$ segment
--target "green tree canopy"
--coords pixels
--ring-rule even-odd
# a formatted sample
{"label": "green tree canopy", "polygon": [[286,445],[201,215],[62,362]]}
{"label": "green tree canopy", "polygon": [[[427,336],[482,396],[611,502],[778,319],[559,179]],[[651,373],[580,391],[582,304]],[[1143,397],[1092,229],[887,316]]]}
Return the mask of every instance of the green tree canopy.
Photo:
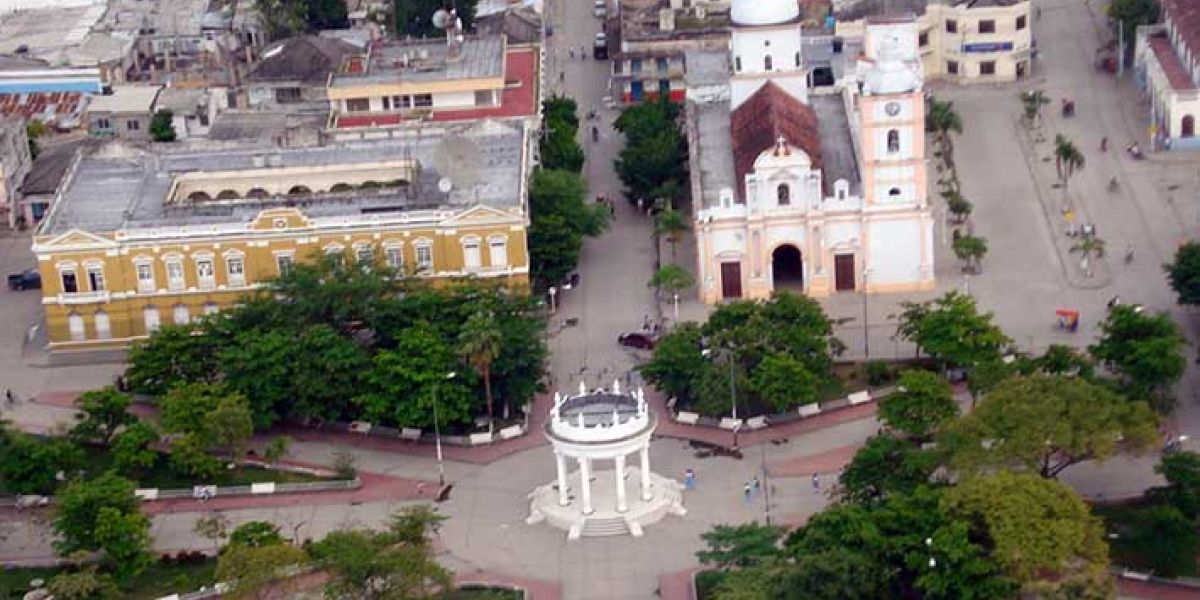
{"label": "green tree canopy", "polygon": [[[1173,321],[1167,314],[1151,314],[1133,305],[1117,305],[1112,308],[1101,325],[1102,332],[1099,341],[1089,348],[1090,353],[1109,370],[1117,375],[1134,394],[1143,395],[1165,396],[1169,387],[1181,377],[1186,366],[1183,350],[1186,341]],[[1157,404],[1164,410],[1167,404]]]}
{"label": "green tree canopy", "polygon": [[110,575],[99,573],[94,566],[73,572],[62,571],[50,578],[46,585],[46,589],[55,600],[103,600],[120,597],[120,591]]}
{"label": "green tree canopy", "polygon": [[106,387],[99,390],[87,391],[80,396],[78,404],[81,412],[77,415],[78,421],[70,432],[73,438],[84,440],[98,440],[107,446],[121,427],[133,422],[137,419],[128,412],[131,400],[128,396],[111,387]]}
{"label": "green tree canopy", "polygon": [[1195,305],[1200,304],[1200,243],[1189,241],[1177,249],[1173,262],[1164,266],[1171,286],[1178,296],[1178,303],[1184,305]]}
{"label": "green tree canopy", "polygon": [[528,236],[531,255],[531,268],[536,279],[547,287],[562,281],[576,266],[583,237],[599,235],[607,225],[609,214],[607,207],[585,201],[586,185],[579,175],[570,171],[538,169],[533,175],[529,189],[531,224]]}
{"label": "green tree canopy", "polygon": [[151,545],[149,518],[137,511],[124,511],[111,506],[101,506],[97,512],[93,535],[104,555],[104,561],[113,574],[118,584],[126,585],[149,566],[152,561],[150,553]]}
{"label": "green tree canopy", "polygon": [[0,476],[4,488],[8,493],[23,494],[52,494],[59,486],[58,474],[68,476],[84,465],[84,451],[76,444],[67,439],[59,438],[42,440],[25,433],[4,426],[0,431]]}
{"label": "green tree canopy", "polygon": [[1191,520],[1200,517],[1200,454],[1188,451],[1165,453],[1154,471],[1163,476],[1168,483],[1164,486],[1157,486],[1147,491],[1148,497],[1157,502],[1168,504],[1178,509]]}
{"label": "green tree canopy", "polygon": [[501,351],[502,332],[494,315],[484,310],[469,316],[458,338],[458,352],[468,365],[484,382],[484,388],[489,427],[493,427],[494,411],[491,384],[491,367]]}
{"label": "green tree canopy", "polygon": [[941,439],[941,444],[952,457],[952,463],[962,468],[1023,467],[1049,478],[1055,477],[1069,466],[1085,460],[1103,460],[1120,450],[1136,452],[1148,448],[1157,440],[1156,418],[1144,402],[1126,400],[1105,387],[1079,379],[1059,376],[1034,375],[1006,380],[987,394],[974,410],[948,427]]}
{"label": "green tree canopy", "polygon": [[159,434],[151,424],[141,421],[128,426],[117,435],[110,446],[113,467],[120,473],[126,475],[152,467],[158,459],[159,453],[150,446],[159,439]]}
{"label": "green tree canopy", "polygon": [[[401,336],[395,349],[382,351],[375,355],[373,368],[365,375],[368,391],[355,399],[363,408],[364,416],[373,421],[397,423],[408,427],[427,427],[433,425],[433,410],[436,402],[440,418],[450,422],[461,422],[471,418],[473,403],[472,381],[475,374],[459,369],[456,351],[440,338],[428,324],[412,326]],[[447,374],[456,373],[455,378],[447,380]]]}
{"label": "green tree canopy", "polygon": [[106,473],[90,480],[74,480],[62,488],[56,496],[57,506],[52,525],[58,537],[54,547],[60,555],[68,555],[80,550],[98,550],[103,548],[106,537],[97,531],[103,509],[109,509],[119,516],[124,515],[138,514],[138,500],[134,495],[135,483],[111,473]]}
{"label": "green tree canopy", "polygon": [[910,494],[920,486],[929,484],[931,477],[940,464],[940,457],[933,452],[921,450],[911,442],[886,435],[877,435],[868,439],[842,471],[839,480],[842,498],[851,502],[872,503],[899,494]]}
{"label": "green tree canopy", "polygon": [[655,347],[652,359],[637,368],[643,377],[657,389],[671,397],[681,398],[686,402],[696,397],[699,379],[709,367],[709,361],[701,355],[703,335],[700,324],[692,322],[685,322],[677,326],[659,339]]}
{"label": "green tree canopy", "polygon": [[289,569],[302,565],[307,562],[307,556],[304,550],[289,544],[278,544],[262,546],[249,546],[231,543],[219,554],[215,577],[219,581],[228,582],[230,587],[222,593],[222,597],[234,599],[278,597],[269,595],[270,592],[287,594],[294,584],[289,578]]}
{"label": "green tree canopy", "polygon": [[230,544],[246,547],[260,547],[286,544],[286,540],[280,535],[279,527],[268,521],[250,521],[240,525],[234,529],[230,535]]}
{"label": "green tree canopy", "polygon": [[444,31],[434,26],[431,19],[432,15],[438,10],[456,8],[458,16],[463,22],[464,28],[470,30],[473,26],[475,10],[478,0],[454,0],[453,2],[445,0],[407,0],[393,4],[395,30],[402,36],[425,37],[436,37],[445,35]]}
{"label": "green tree canopy", "polygon": [[953,393],[948,383],[937,374],[926,371],[909,370],[902,373],[897,384],[896,392],[882,399],[879,404],[879,418],[886,425],[919,439],[927,438],[938,430],[942,425],[959,415],[959,408],[953,397]]}
{"label": "green tree canopy", "polygon": [[679,127],[680,106],[663,97],[653,102],[643,102],[625,109],[614,124],[614,128],[625,135],[625,144],[614,164],[617,172],[625,187],[625,194],[632,202],[641,199],[648,203],[665,194],[666,190],[682,189],[682,184],[687,181],[686,141]]}
{"label": "green tree canopy", "polygon": [[150,123],[149,132],[152,140],[156,142],[172,142],[176,140],[176,132],[173,125],[173,112],[165,109],[159,109],[153,116]]}
{"label": "green tree canopy", "polygon": [[[427,518],[429,511],[425,508],[426,516],[414,515],[414,508],[403,511],[393,521],[393,526],[386,531],[344,530],[332,532],[319,542],[312,545],[310,552],[317,564],[328,571],[333,577],[326,587],[326,596],[332,598],[359,598],[363,597],[398,598],[417,600],[432,599],[452,587],[451,574],[438,564],[433,555],[428,539],[431,528],[436,526],[436,520]],[[413,532],[413,525],[427,528],[419,532]]]}
{"label": "green tree canopy", "polygon": [[776,545],[783,532],[782,528],[754,523],[735,525],[719,525],[700,535],[707,548],[696,553],[697,559],[704,564],[710,564],[720,569],[727,570],[733,567],[745,567],[753,565],[764,559],[777,555],[778,551]]}
{"label": "green tree canopy", "polygon": [[969,367],[991,360],[998,360],[1002,349],[1012,341],[993,323],[991,313],[979,313],[973,298],[954,290],[932,301],[922,303],[904,302],[898,330],[900,336],[916,344],[927,353],[946,364]]}
{"label": "green tree canopy", "polygon": [[1158,22],[1160,14],[1160,6],[1158,0],[1112,0],[1108,7],[1107,12],[1111,26],[1115,29],[1121,26],[1124,30],[1124,37],[1126,44],[1132,47],[1136,38],[1136,30],[1138,26],[1154,24]]}

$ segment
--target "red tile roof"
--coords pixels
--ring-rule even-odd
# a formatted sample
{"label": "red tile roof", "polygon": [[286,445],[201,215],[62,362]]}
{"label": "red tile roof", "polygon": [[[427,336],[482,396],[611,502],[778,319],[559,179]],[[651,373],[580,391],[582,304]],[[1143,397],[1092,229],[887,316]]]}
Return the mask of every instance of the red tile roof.
{"label": "red tile roof", "polygon": [[1192,56],[1200,56],[1200,3],[1195,0],[1161,0],[1162,13],[1165,20],[1170,20],[1188,48]]}
{"label": "red tile roof", "polygon": [[[503,118],[535,115],[538,108],[537,104],[539,79],[538,68],[538,52],[536,48],[518,48],[508,50],[505,57],[505,77],[507,84],[503,92],[499,106],[486,108],[448,109],[434,109],[429,119],[435,121],[450,121],[486,118]],[[401,115],[392,113],[339,115],[336,122],[336,128],[349,128],[396,125],[406,120]]]}
{"label": "red tile roof", "polygon": [[1149,39],[1149,46],[1154,53],[1172,88],[1177,91],[1183,91],[1196,89],[1187,70],[1176,54],[1169,40],[1165,37],[1156,36]]}
{"label": "red tile roof", "polygon": [[822,164],[821,146],[817,116],[812,108],[796,99],[772,82],[767,82],[731,114],[731,135],[739,197],[745,202],[745,175],[752,171],[754,163],[762,153],[776,145],[777,140],[781,137],[790,145],[801,149],[809,155],[814,169],[820,169]]}
{"label": "red tile roof", "polygon": [[25,118],[38,117],[54,125],[58,125],[57,118],[62,117],[68,117],[78,114],[84,101],[82,92],[36,92],[21,94],[0,93],[0,115],[6,116],[17,115]]}

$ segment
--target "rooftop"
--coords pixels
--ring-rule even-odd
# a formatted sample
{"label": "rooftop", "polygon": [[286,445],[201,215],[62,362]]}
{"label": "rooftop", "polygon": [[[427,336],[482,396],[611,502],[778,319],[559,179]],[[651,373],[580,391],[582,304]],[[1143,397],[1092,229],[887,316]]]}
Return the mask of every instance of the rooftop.
{"label": "rooftop", "polygon": [[731,109],[728,97],[722,100],[702,103],[689,103],[691,119],[689,137],[692,142],[689,153],[693,160],[692,177],[694,181],[693,194],[699,186],[701,209],[720,206],[720,191],[727,189],[732,191],[737,185],[731,151],[732,139],[729,126]]}
{"label": "rooftop", "polygon": [[87,105],[89,97],[79,92],[38,92],[18,94],[0,93],[0,115],[19,115],[26,118],[39,120],[49,125],[68,130],[81,124],[80,117]]}
{"label": "rooftop", "polygon": [[1162,14],[1165,20],[1169,19],[1172,23],[1176,32],[1181,38],[1192,56],[1200,56],[1200,4],[1194,0],[1161,0]]}
{"label": "rooftop", "polygon": [[444,39],[412,41],[391,41],[377,40],[370,46],[365,65],[353,58],[346,60],[342,69],[331,82],[331,86],[342,86],[381,83],[427,82],[449,80],[495,78],[504,76],[504,42],[500,36],[468,37],[462,42],[460,54],[455,58],[450,56],[450,47]]}
{"label": "rooftop", "polygon": [[1186,67],[1177,55],[1167,37],[1155,35],[1149,39],[1149,45],[1173,90],[1178,91],[1194,90],[1197,86],[1193,82]]}
{"label": "rooftop", "polygon": [[674,28],[671,32],[661,29],[660,10],[670,6],[670,0],[618,0],[620,4],[621,23],[620,34],[622,39],[631,41],[699,37],[709,35],[727,35],[730,23],[730,10],[728,2],[708,2],[704,18],[697,17],[695,10],[676,10]]}
{"label": "rooftop", "polygon": [[148,113],[153,109],[155,101],[163,87],[154,85],[118,85],[112,87],[112,93],[92,95],[89,112],[119,113]]}
{"label": "rooftop", "polygon": [[[82,157],[38,233],[54,236],[76,228],[92,232],[199,225],[236,225],[250,222],[263,208],[296,204],[312,218],[470,207],[481,203],[499,209],[520,208],[524,158],[523,122],[454,124],[397,139],[304,148],[280,148],[260,143],[236,143],[217,150],[207,146],[202,152],[181,143],[177,149],[147,148],[113,141]],[[241,177],[288,177],[305,169],[348,170],[403,158],[419,163],[419,174],[401,193],[385,188],[338,192],[319,190],[302,198],[288,197],[238,198],[230,201],[174,203],[171,198],[173,186],[186,174],[189,181],[245,172]],[[438,185],[443,178],[451,179],[452,189],[445,193]]]}
{"label": "rooftop", "polygon": [[280,41],[270,46],[262,52],[261,59],[246,76],[248,82],[299,81],[305,84],[324,86],[330,74],[338,69],[346,57],[360,53],[361,49],[347,42],[335,38],[304,35]]}
{"label": "rooftop", "polygon": [[814,168],[818,169],[822,167],[821,131],[816,114],[812,108],[796,99],[774,83],[769,80],[732,113],[730,123],[738,196],[745,199],[744,178],[753,168],[756,161],[761,154],[776,145],[777,140],[781,138],[791,145],[802,149],[809,157]]}
{"label": "rooftop", "polygon": [[[909,14],[916,15],[924,14],[927,6],[932,3],[938,3],[938,0],[836,0],[834,4],[834,15],[840,21],[856,21],[865,17],[880,16],[892,16]],[[941,0],[941,3],[959,7],[972,8],[1005,7],[1011,6],[1031,0]]]}
{"label": "rooftop", "polygon": [[25,195],[46,195],[54,193],[68,168],[75,158],[76,151],[85,145],[92,147],[98,145],[99,141],[95,138],[84,138],[80,137],[69,141],[51,144],[46,144],[41,147],[38,157],[34,160],[31,169],[20,186],[21,192]]}

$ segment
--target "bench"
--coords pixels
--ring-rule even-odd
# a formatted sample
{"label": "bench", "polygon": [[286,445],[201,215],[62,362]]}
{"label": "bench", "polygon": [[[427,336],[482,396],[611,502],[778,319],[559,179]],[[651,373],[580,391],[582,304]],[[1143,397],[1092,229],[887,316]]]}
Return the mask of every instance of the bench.
{"label": "bench", "polygon": [[519,424],[504,428],[499,431],[499,435],[501,438],[506,440],[518,437],[524,434],[524,428]]}
{"label": "bench", "polygon": [[767,420],[766,416],[757,416],[746,420],[745,427],[751,430],[761,429],[767,427]]}
{"label": "bench", "polygon": [[847,399],[850,405],[859,405],[871,401],[872,399],[869,391],[863,390],[864,391],[855,392],[848,395]]}
{"label": "bench", "polygon": [[697,424],[700,416],[698,413],[682,411],[675,415],[675,420],[680,423],[691,425]]}
{"label": "bench", "polygon": [[743,424],[743,420],[725,417],[720,420],[719,426],[721,429],[732,430],[740,428]]}
{"label": "bench", "polygon": [[422,434],[422,429],[404,427],[400,431],[399,437],[404,440],[411,441],[420,441]]}
{"label": "bench", "polygon": [[251,494],[273,494],[275,491],[275,482],[264,482],[260,483],[251,483]]}
{"label": "bench", "polygon": [[370,422],[360,421],[352,421],[349,426],[349,431],[353,433],[366,434],[370,432],[372,425]]}
{"label": "bench", "polygon": [[805,418],[815,416],[821,414],[821,409],[819,404],[814,402],[814,403],[805,404],[798,407],[798,412],[801,417]]}
{"label": "bench", "polygon": [[493,434],[489,432],[483,432],[479,433],[474,433],[469,435],[469,442],[471,446],[489,444],[493,441]]}

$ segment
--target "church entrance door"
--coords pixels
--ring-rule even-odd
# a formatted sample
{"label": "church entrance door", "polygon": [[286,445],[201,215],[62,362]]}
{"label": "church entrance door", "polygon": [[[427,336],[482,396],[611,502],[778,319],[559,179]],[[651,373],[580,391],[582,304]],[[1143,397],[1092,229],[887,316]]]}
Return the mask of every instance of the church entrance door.
{"label": "church entrance door", "polygon": [[804,281],[802,256],[800,251],[795,245],[785,244],[776,248],[772,254],[772,272],[774,289],[789,289],[802,293]]}

